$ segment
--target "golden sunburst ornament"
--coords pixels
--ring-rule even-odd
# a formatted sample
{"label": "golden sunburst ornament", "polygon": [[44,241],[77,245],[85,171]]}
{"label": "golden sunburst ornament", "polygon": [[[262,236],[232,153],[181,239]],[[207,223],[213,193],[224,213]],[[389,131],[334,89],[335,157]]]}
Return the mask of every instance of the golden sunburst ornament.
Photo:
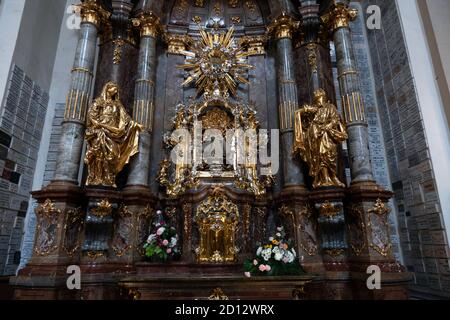
{"label": "golden sunburst ornament", "polygon": [[236,95],[239,83],[245,84],[249,83],[246,77],[246,72],[254,67],[246,63],[246,59],[248,55],[244,48],[237,44],[234,38],[234,28],[232,27],[225,33],[220,33],[216,31],[210,32],[200,29],[201,40],[196,42],[189,51],[182,51],[181,53],[186,56],[186,63],[177,67],[188,72],[188,76],[182,86],[187,86],[195,83],[198,94],[203,92],[207,95],[215,95],[226,96],[230,93]]}

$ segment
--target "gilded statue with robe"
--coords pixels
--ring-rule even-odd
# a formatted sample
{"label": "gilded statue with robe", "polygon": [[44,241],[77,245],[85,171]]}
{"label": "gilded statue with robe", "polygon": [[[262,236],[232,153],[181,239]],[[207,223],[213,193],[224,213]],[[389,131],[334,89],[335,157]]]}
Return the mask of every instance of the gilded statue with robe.
{"label": "gilded statue with robe", "polygon": [[98,185],[103,186],[116,187],[115,179],[118,174],[130,160],[132,156],[138,153],[139,135],[142,129],[140,125],[132,120],[120,100],[119,89],[118,85],[112,82],[108,82],[103,88],[101,95],[93,102],[88,111],[87,120],[87,128],[85,136],[87,143],[87,149],[85,160],[88,170],[88,175],[86,185]]}
{"label": "gilded statue with robe", "polygon": [[313,189],[324,187],[346,187],[337,176],[337,167],[338,145],[348,138],[346,129],[336,107],[327,99],[327,95],[323,89],[319,89],[314,92],[314,100],[313,105],[306,105],[295,112],[295,130],[294,153],[299,153],[309,168],[309,174],[313,179]]}

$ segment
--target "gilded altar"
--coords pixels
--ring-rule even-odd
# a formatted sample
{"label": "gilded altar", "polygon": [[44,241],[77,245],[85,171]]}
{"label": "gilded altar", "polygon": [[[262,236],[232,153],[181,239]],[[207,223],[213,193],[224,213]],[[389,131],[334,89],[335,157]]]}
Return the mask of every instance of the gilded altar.
{"label": "gilded altar", "polygon": [[[219,297],[244,298],[329,299],[373,296],[361,281],[367,264],[378,263],[388,276],[386,281],[402,291],[402,268],[394,260],[389,236],[388,203],[392,194],[374,183],[364,138],[368,136],[362,94],[353,82],[358,72],[339,70],[343,89],[351,88],[358,92],[345,92],[343,113],[336,103],[329,44],[335,35],[344,36],[350,33],[334,33],[335,27],[347,28],[353,11],[343,3],[312,6],[318,16],[307,23],[318,24],[311,29],[295,6],[286,6],[287,1],[191,1],[179,0],[157,1],[123,1],[124,6],[103,6],[109,1],[85,0],[77,7],[82,23],[79,50],[73,70],[54,182],[34,194],[38,224],[35,248],[29,264],[16,280],[17,294],[34,294],[35,277],[66,274],[65,265],[80,265],[86,276],[80,292],[70,292],[50,281],[41,290],[55,298],[99,298],[138,299]],[[257,247],[282,225],[294,243],[297,260],[309,274],[304,277],[245,278],[242,262],[255,256]],[[149,237],[149,229],[156,216],[155,212],[177,231],[181,257],[163,263],[147,259],[143,248]],[[346,140],[351,168],[344,168],[342,145]],[[349,169],[354,176],[344,177],[345,169]]]}

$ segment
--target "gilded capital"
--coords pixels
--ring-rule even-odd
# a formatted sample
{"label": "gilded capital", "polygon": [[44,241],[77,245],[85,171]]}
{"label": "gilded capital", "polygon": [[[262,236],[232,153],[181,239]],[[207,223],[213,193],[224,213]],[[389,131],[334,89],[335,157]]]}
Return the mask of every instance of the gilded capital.
{"label": "gilded capital", "polygon": [[135,27],[139,27],[141,32],[141,37],[149,37],[156,38],[161,29],[161,25],[160,20],[152,11],[146,11],[141,13],[136,17],[137,18],[132,19],[133,24]]}
{"label": "gilded capital", "polygon": [[255,36],[245,36],[240,39],[240,45],[247,48],[247,53],[249,56],[252,55],[264,55],[265,53],[265,46],[266,44],[268,39],[266,35],[259,35]]}
{"label": "gilded capital", "polygon": [[111,15],[110,11],[105,10],[98,0],[86,0],[86,1],[76,6],[75,7],[74,12],[80,15],[83,23],[90,23],[94,25],[98,28],[104,23],[107,22]]}
{"label": "gilded capital", "polygon": [[272,22],[268,27],[268,33],[274,35],[275,39],[279,39],[286,38],[292,39],[293,33],[300,28],[300,22],[296,20],[284,12],[279,16],[279,17],[272,21]]}
{"label": "gilded capital", "polygon": [[168,53],[173,54],[183,55],[183,51],[185,51],[187,46],[190,44],[191,40],[190,36],[184,35],[166,34],[165,36],[165,40],[168,45]]}
{"label": "gilded capital", "polygon": [[338,3],[333,5],[328,13],[321,17],[322,22],[327,28],[329,30],[333,32],[340,28],[348,28],[350,22],[355,20],[358,15],[358,9],[351,8],[347,5],[343,3]]}

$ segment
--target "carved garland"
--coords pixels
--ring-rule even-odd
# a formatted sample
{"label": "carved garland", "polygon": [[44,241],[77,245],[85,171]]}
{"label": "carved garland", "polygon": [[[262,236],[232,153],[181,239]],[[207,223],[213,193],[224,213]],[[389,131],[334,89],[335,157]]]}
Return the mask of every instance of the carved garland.
{"label": "carved garland", "polygon": [[[300,211],[298,216],[304,219],[300,225],[296,224],[295,215],[293,210],[287,206],[283,204],[279,211],[281,215],[288,218],[290,217],[295,230],[299,228],[300,234],[299,245],[303,251],[304,251],[310,256],[314,256],[317,254],[318,250],[317,240],[315,239],[315,235],[308,232],[305,227],[307,223],[311,223],[310,219],[312,214],[311,208],[307,203]],[[308,242],[304,239],[309,239],[310,241],[309,243],[305,243]]]}
{"label": "carved garland", "polygon": [[369,221],[368,226],[370,227],[371,237],[371,242],[370,247],[380,254],[381,256],[386,257],[390,254],[392,248],[392,244],[390,241],[388,215],[390,213],[390,209],[385,202],[379,199],[375,203],[373,209],[368,210],[369,216],[368,214]]}
{"label": "carved garland", "polygon": [[84,224],[84,217],[85,213],[79,208],[70,210],[66,212],[66,221],[64,227],[64,249],[69,257],[73,257],[80,247],[81,243],[80,242],[80,235],[82,228]]}
{"label": "carved garland", "polygon": [[366,247],[365,234],[366,236],[366,226],[364,220],[364,213],[363,209],[356,205],[352,205],[346,210],[349,214],[349,220],[347,226],[349,234],[349,243],[352,250],[355,256],[360,256]]}
{"label": "carved garland", "polygon": [[134,246],[128,242],[134,228],[132,221],[132,217],[133,213],[129,210],[127,206],[122,205],[119,210],[119,219],[115,225],[114,229],[114,236],[112,244],[112,248],[114,252],[117,257],[121,257],[129,250]]}
{"label": "carved garland", "polygon": [[36,208],[37,224],[36,241],[34,249],[35,254],[39,256],[46,256],[57,249],[59,247],[56,243],[57,232],[59,227],[58,224],[58,218],[61,214],[61,210],[55,208],[54,203],[48,198],[43,204],[39,205],[37,209]]}

